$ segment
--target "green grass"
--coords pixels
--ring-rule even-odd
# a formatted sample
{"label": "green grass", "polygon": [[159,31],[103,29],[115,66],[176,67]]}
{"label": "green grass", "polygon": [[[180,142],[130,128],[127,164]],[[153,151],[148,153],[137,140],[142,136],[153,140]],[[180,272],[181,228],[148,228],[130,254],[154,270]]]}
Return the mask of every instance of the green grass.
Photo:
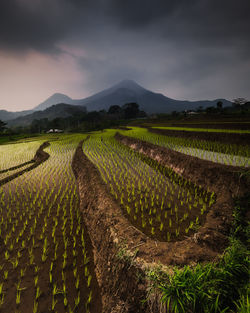
{"label": "green grass", "polygon": [[24,139],[35,137],[41,136],[38,134],[31,135],[29,134],[18,134],[16,135],[0,135],[0,145],[4,144],[8,144],[14,142]]}
{"label": "green grass", "polygon": [[242,130],[224,129],[216,129],[202,128],[198,128],[180,127],[172,127],[154,126],[150,128],[157,129],[171,130],[182,131],[200,132],[208,132],[225,133],[229,133],[246,134],[250,134],[250,130]]}
{"label": "green grass", "polygon": [[224,312],[233,313],[244,313],[249,312],[249,302],[248,298],[249,290],[249,253],[247,249],[247,238],[249,238],[249,227],[245,219],[245,215],[249,207],[250,193],[243,199],[235,201],[234,221],[231,232],[230,245],[225,251],[221,259],[217,263],[199,264],[193,268],[186,266],[181,269],[176,268],[173,275],[163,273],[150,273],[150,277],[158,286],[162,293],[162,302],[165,303],[167,312],[182,313],[220,313]]}

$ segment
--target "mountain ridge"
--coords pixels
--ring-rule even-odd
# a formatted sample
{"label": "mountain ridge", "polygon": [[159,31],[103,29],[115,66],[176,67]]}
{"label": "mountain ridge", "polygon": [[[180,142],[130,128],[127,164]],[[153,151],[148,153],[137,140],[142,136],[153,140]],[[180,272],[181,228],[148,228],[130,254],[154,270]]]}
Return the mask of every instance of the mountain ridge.
{"label": "mountain ridge", "polygon": [[59,103],[61,104],[56,104],[49,107],[42,111],[34,111],[30,114],[16,118],[17,119],[10,120],[8,121],[8,125],[9,127],[18,126],[29,126],[32,122],[33,120],[38,119],[47,119],[50,121],[56,118],[66,118],[73,115],[78,114],[80,114],[86,112],[86,108],[83,106],[69,105],[71,104]]}
{"label": "mountain ridge", "polygon": [[5,110],[0,110],[0,119],[7,122],[17,118],[37,112],[46,110],[53,105],[61,103],[65,103],[74,106],[84,106],[89,111],[93,111],[108,110],[110,106],[115,105],[121,106],[130,102],[135,102],[139,104],[141,110],[144,110],[147,114],[158,113],[170,113],[174,111],[193,110],[201,106],[204,108],[211,106],[216,106],[218,101],[222,101],[224,107],[231,105],[231,102],[225,99],[205,100],[192,101],[186,100],[178,100],[170,98],[160,93],[156,93],[145,88],[136,83],[135,81],[126,79],[112,86],[90,96],[82,99],[73,99],[66,95],[61,93],[56,93],[54,94],[31,110],[16,112],[9,112]]}

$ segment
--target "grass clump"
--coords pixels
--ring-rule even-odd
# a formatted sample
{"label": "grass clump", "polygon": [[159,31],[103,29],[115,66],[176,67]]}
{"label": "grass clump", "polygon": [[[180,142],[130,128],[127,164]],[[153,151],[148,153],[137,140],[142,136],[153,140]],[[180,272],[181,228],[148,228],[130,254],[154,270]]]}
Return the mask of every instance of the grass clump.
{"label": "grass clump", "polygon": [[174,269],[174,275],[165,275],[160,278],[157,275],[157,283],[162,295],[161,299],[166,307],[166,312],[183,313],[220,313],[224,312],[237,313],[244,313],[249,312],[248,286],[249,278],[249,254],[247,248],[247,241],[249,230],[249,226],[244,218],[245,214],[249,207],[250,193],[242,199],[235,201],[234,221],[231,232],[230,241],[230,245],[225,251],[222,257],[217,263],[199,264],[193,268],[186,266],[181,269]]}

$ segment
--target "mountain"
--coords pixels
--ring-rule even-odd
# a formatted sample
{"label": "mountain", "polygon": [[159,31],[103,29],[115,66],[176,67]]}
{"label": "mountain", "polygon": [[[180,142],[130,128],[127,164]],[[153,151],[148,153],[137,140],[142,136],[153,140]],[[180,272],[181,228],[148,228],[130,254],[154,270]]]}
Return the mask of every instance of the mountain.
{"label": "mountain", "polygon": [[82,99],[74,100],[63,94],[55,94],[42,103],[33,109],[36,110],[39,108],[41,110],[53,104],[60,102],[86,107],[88,111],[93,111],[108,110],[111,105],[117,105],[121,106],[130,102],[137,102],[142,110],[148,113],[169,113],[173,111],[193,110],[201,106],[204,108],[211,106],[216,106],[218,101],[222,101],[224,106],[228,106],[232,103],[224,99],[206,100],[195,101],[179,100],[172,99],[163,95],[163,94],[153,92],[144,88],[132,80],[124,80],[111,87],[86,98]]}
{"label": "mountain", "polygon": [[16,112],[11,112],[4,110],[0,110],[0,120],[5,121],[11,120],[19,117],[22,116],[29,114],[30,114],[34,111],[33,110],[29,110]]}
{"label": "mountain", "polygon": [[205,100],[196,101],[178,100],[172,99],[162,94],[153,92],[144,88],[132,80],[124,80],[111,87],[86,98],[76,100],[71,98],[64,94],[56,93],[30,111],[14,112],[10,112],[3,110],[0,111],[0,120],[7,121],[9,125],[17,125],[17,120],[20,120],[21,125],[28,125],[32,119],[47,118],[51,119],[57,117],[64,117],[65,111],[60,107],[55,107],[50,111],[46,111],[54,105],[62,103],[70,105],[67,109],[67,112],[75,106],[86,108],[89,111],[93,111],[108,110],[110,106],[115,105],[123,106],[125,103],[134,102],[139,103],[140,109],[150,114],[153,113],[170,113],[173,111],[194,110],[201,106],[204,108],[211,106],[216,106],[218,101],[223,101],[223,107],[231,106],[231,102],[225,99]]}
{"label": "mountain", "polygon": [[16,118],[7,122],[7,126],[10,127],[23,126],[27,126],[31,124],[33,120],[38,119],[36,120],[45,119],[52,120],[56,118],[64,118],[75,115],[85,113],[87,109],[83,106],[70,105],[68,104],[61,103],[59,104],[53,105],[50,107],[42,111],[36,111],[30,114]]}
{"label": "mountain", "polygon": [[143,110],[148,113],[169,113],[173,111],[193,110],[201,106],[204,108],[211,106],[216,106],[218,101],[222,101],[224,106],[228,106],[232,103],[225,99],[205,100],[197,101],[175,100],[167,97],[159,93],[155,93],[144,88],[139,85],[135,82],[131,80],[124,80],[110,88],[104,90],[87,98],[79,100],[73,100],[72,104],[84,105],[88,111],[98,111],[103,109],[107,110],[112,105],[117,105],[121,106],[126,103],[133,102],[137,102],[139,105],[141,110]]}
{"label": "mountain", "polygon": [[52,106],[53,105],[57,104],[62,103],[72,104],[72,99],[66,95],[60,93],[56,93],[49,97],[48,99],[41,103],[32,110],[37,111],[42,111]]}

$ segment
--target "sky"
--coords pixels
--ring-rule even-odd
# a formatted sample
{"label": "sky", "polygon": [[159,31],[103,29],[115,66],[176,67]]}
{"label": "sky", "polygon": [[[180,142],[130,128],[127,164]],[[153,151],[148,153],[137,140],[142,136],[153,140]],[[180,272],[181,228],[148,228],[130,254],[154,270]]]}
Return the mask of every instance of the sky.
{"label": "sky", "polygon": [[111,86],[125,79],[132,79],[145,88],[179,100],[198,100],[224,98],[231,100],[238,97],[250,99],[250,0],[244,0],[121,0],[0,0],[0,109],[15,111],[31,109],[55,93],[63,93],[75,99],[84,98]]}

